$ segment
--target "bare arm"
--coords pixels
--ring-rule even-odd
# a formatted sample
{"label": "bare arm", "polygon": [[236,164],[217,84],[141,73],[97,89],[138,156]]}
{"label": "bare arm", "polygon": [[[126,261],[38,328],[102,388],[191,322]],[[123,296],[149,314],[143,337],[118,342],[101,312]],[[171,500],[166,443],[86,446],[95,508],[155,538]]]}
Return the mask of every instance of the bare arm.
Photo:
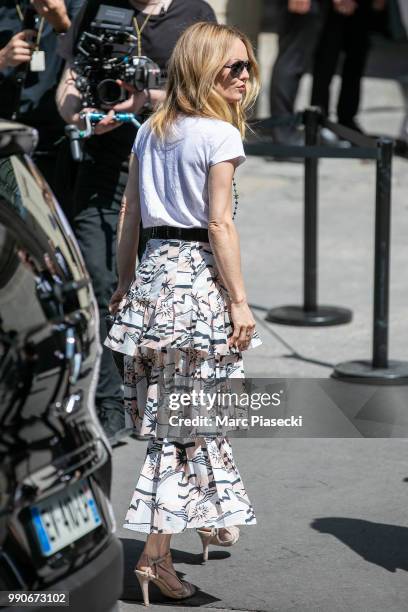
{"label": "bare arm", "polygon": [[252,334],[255,328],[255,322],[248,306],[241,268],[239,239],[234,222],[232,220],[232,180],[235,168],[233,160],[212,165],[210,169],[208,182],[209,200],[209,238],[217,267],[227,290],[231,301],[231,316],[234,329],[234,333],[230,340],[230,345],[235,345],[239,350],[245,349],[249,341],[248,334]]}
{"label": "bare arm", "polygon": [[139,231],[141,218],[139,192],[139,166],[137,157],[132,154],[130,159],[128,180],[124,194],[119,215],[117,234],[117,251],[118,287],[112,297],[109,306],[110,313],[116,312],[119,303],[127,291],[134,278],[139,238]]}
{"label": "bare arm", "polygon": [[234,164],[230,161],[216,164],[210,168],[208,186],[210,206],[208,226],[210,241],[219,272],[226,287],[232,302],[246,300],[244,285],[241,272],[239,238],[232,217],[231,205],[232,199],[232,181],[234,170]]}

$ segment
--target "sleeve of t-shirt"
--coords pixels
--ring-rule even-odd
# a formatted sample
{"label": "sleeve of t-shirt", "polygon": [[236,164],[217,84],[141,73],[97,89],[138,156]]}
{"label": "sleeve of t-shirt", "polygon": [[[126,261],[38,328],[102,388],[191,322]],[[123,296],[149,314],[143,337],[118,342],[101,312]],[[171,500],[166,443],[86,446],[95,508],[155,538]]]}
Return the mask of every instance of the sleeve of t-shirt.
{"label": "sleeve of t-shirt", "polygon": [[132,153],[134,153],[138,158],[139,160],[140,156],[140,152],[139,154],[140,149],[140,145],[142,130],[143,125],[142,127],[138,129],[133,146],[132,147]]}
{"label": "sleeve of t-shirt", "polygon": [[244,162],[246,158],[240,133],[237,128],[227,123],[222,128],[218,128],[213,134],[212,139],[209,163],[210,166],[225,161],[236,159],[235,164],[237,167]]}

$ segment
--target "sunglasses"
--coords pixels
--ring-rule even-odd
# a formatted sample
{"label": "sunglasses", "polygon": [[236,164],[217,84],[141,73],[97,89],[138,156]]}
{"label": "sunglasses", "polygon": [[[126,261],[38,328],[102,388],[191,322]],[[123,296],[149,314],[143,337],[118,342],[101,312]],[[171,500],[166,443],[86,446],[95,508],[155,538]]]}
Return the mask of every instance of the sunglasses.
{"label": "sunglasses", "polygon": [[230,73],[233,78],[237,78],[241,75],[245,68],[248,72],[250,72],[252,65],[250,61],[237,61],[230,65],[226,65],[223,67],[230,68]]}

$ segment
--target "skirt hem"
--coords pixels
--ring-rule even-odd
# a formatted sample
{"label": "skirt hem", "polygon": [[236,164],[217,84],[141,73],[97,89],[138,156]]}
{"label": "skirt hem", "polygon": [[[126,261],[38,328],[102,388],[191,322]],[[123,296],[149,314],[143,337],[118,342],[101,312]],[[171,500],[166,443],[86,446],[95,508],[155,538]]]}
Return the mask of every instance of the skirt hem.
{"label": "skirt hem", "polygon": [[197,526],[190,526],[188,525],[181,530],[175,531],[163,531],[151,530],[150,526],[145,528],[139,524],[131,524],[127,523],[122,525],[123,528],[133,531],[137,531],[143,533],[161,535],[177,534],[182,533],[188,529],[194,529],[214,527],[219,528],[226,528],[234,526],[252,526],[258,524],[255,518],[249,522],[231,521],[223,521],[215,525],[210,525],[206,524],[199,527]]}

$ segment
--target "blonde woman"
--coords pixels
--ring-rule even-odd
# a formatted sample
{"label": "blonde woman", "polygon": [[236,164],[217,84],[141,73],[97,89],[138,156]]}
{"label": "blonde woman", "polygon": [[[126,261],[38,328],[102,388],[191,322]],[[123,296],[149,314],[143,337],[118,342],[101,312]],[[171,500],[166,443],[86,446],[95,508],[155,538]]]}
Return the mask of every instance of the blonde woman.
{"label": "blonde woman", "polygon": [[[213,381],[227,381],[244,376],[242,351],[261,344],[248,303],[241,271],[239,239],[232,217],[232,185],[235,168],[245,160],[242,139],[245,133],[245,113],[255,100],[259,89],[257,65],[249,39],[236,29],[222,25],[200,22],[187,29],[179,39],[169,63],[166,101],[138,131],[131,157],[129,177],[119,219],[117,248],[119,285],[111,299],[110,311],[116,315],[105,345],[124,354],[125,413],[139,433],[150,436],[146,457],[125,520],[124,527],[148,534],[144,550],[135,569],[147,605],[150,579],[170,598],[183,599],[193,595],[196,588],[176,576],[170,553],[170,536],[195,527],[202,540],[205,561],[209,544],[230,545],[238,541],[239,525],[254,525],[256,519],[225,435],[190,425],[183,417],[194,415],[194,402],[181,403],[176,410],[168,404],[174,391],[205,389]],[[154,233],[135,272],[140,217]]]}

